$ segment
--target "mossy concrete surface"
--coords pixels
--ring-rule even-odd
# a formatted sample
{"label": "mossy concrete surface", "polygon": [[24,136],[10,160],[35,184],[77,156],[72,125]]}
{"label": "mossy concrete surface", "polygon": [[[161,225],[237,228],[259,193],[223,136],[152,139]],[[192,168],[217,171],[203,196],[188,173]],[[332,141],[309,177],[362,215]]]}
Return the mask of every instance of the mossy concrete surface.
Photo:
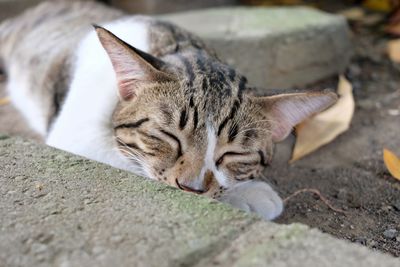
{"label": "mossy concrete surface", "polygon": [[166,266],[197,261],[205,256],[215,254],[239,235],[244,228],[255,221],[254,217],[247,216],[209,199],[190,195],[171,188],[104,165],[49,148],[18,139],[3,139],[0,142],[0,198],[0,266],[35,266],[39,265],[72,266],[124,266]]}
{"label": "mossy concrete surface", "polygon": [[310,262],[322,266],[353,266],[358,263],[364,266],[398,266],[399,262],[395,259],[333,238],[301,225],[282,226],[262,221],[258,218],[233,209],[209,199],[185,193],[157,182],[150,181],[123,171],[51,148],[24,140],[0,136],[0,266],[187,266],[257,266],[274,263],[270,266],[310,266]]}
{"label": "mossy concrete surface", "polygon": [[251,84],[265,88],[276,88],[289,87],[311,83],[326,77],[343,72],[349,61],[352,54],[352,47],[350,33],[346,21],[343,17],[326,13],[315,9],[304,7],[295,7],[289,8],[285,7],[271,8],[249,7],[229,7],[225,8],[217,8],[163,15],[161,19],[172,22],[202,37],[210,47],[214,48],[223,60],[236,67],[249,78]]}

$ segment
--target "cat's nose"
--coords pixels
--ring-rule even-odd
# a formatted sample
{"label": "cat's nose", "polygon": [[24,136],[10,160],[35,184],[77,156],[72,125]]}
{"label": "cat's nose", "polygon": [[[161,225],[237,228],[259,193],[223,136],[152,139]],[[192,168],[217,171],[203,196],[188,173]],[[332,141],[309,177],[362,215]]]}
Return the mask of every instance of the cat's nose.
{"label": "cat's nose", "polygon": [[202,194],[207,192],[209,188],[194,188],[189,185],[184,183],[185,182],[179,182],[178,178],[177,180],[176,178],[176,183],[177,187],[181,189],[182,190],[198,194]]}
{"label": "cat's nose", "polygon": [[198,194],[203,194],[209,191],[213,186],[215,181],[213,173],[211,171],[207,171],[202,177],[197,177],[197,179],[191,180],[186,180],[182,179],[181,181],[177,177],[176,182],[177,187],[181,189],[182,190]]}

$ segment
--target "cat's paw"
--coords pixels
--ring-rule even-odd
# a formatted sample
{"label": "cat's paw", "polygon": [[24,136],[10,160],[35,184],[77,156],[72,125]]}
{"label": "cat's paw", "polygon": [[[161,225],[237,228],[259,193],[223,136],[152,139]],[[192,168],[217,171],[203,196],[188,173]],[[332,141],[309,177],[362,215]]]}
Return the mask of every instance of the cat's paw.
{"label": "cat's paw", "polygon": [[248,212],[254,212],[262,217],[267,220],[272,220],[279,216],[283,210],[283,204],[282,200],[278,195],[268,184],[264,182],[254,181],[248,181],[239,184],[228,190],[218,199],[221,201],[227,203],[235,207]]}

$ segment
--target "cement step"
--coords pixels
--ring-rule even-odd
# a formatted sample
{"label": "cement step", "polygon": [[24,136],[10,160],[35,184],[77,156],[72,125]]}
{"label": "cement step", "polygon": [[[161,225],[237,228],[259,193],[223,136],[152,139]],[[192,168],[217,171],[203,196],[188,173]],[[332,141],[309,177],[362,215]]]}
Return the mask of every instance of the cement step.
{"label": "cement step", "polygon": [[356,266],[399,266],[400,261],[390,256],[371,251],[364,247],[339,240],[303,225],[276,225],[209,199],[183,192],[160,183],[148,180],[120,170],[48,147],[20,139],[0,135],[0,266],[147,266],[294,266],[298,267],[323,266],[351,267]]}
{"label": "cement step", "polygon": [[214,48],[223,60],[236,67],[249,78],[250,82],[257,86],[267,88],[284,88],[311,83],[334,74],[342,73],[347,65],[352,54],[352,47],[349,30],[346,21],[343,17],[326,13],[315,9],[304,7],[279,8],[241,7],[230,7],[226,8],[217,8],[171,14],[160,17],[163,19],[172,22],[202,37],[210,47]]}

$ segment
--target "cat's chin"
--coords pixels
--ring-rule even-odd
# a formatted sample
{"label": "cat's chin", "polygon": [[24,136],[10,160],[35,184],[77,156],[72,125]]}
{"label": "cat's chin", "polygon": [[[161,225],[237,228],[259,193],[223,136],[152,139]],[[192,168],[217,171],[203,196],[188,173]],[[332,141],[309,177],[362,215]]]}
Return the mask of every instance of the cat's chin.
{"label": "cat's chin", "polygon": [[272,220],[278,217],[282,213],[283,209],[283,201],[279,196],[267,183],[258,181],[248,181],[239,184],[228,190],[221,196],[218,200],[222,202],[227,203],[237,208],[247,212],[253,212],[257,214],[263,218],[267,220]]}

